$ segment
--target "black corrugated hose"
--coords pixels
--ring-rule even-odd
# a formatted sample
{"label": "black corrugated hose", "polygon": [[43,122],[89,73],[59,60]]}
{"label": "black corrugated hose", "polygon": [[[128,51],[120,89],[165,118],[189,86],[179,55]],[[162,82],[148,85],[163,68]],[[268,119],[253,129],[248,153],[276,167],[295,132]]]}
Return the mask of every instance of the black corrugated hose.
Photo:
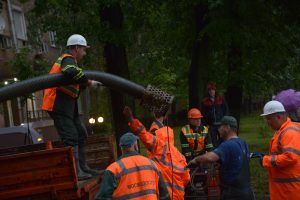
{"label": "black corrugated hose", "polygon": [[[66,78],[63,74],[52,74],[50,75],[45,75],[22,81],[0,88],[0,102],[15,98],[16,97],[21,96],[35,92],[47,88],[55,87],[70,84],[75,82],[71,79]],[[142,98],[145,90],[145,88],[135,83],[118,76],[111,74],[103,72],[89,70],[84,72],[88,79],[98,81],[104,84],[105,86],[130,95],[137,98]]]}

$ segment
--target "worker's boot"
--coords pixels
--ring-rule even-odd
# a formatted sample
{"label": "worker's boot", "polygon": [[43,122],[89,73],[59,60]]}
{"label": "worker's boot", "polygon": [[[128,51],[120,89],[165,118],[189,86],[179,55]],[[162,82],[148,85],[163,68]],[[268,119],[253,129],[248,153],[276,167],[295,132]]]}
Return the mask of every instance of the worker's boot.
{"label": "worker's boot", "polygon": [[78,146],[74,146],[74,153],[76,168],[77,176],[78,180],[84,180],[88,179],[92,177],[92,175],[83,171],[80,166],[79,155],[79,150]]}
{"label": "worker's boot", "polygon": [[94,176],[102,175],[101,174],[105,171],[103,170],[96,170],[92,169],[87,165],[86,158],[85,149],[85,145],[81,145],[79,148],[79,161],[81,169],[85,172]]}

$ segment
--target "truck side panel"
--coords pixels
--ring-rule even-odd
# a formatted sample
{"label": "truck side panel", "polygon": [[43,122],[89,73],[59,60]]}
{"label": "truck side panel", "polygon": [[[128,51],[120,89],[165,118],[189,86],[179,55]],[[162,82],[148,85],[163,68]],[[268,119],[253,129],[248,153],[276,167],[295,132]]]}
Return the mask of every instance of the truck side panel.
{"label": "truck side panel", "polygon": [[33,194],[48,193],[58,197],[60,191],[69,190],[69,189],[73,191],[75,197],[80,195],[80,191],[78,191],[76,174],[75,170],[73,153],[72,148],[68,147],[24,153],[5,156],[0,156],[0,199],[6,199],[23,196],[29,196]]}

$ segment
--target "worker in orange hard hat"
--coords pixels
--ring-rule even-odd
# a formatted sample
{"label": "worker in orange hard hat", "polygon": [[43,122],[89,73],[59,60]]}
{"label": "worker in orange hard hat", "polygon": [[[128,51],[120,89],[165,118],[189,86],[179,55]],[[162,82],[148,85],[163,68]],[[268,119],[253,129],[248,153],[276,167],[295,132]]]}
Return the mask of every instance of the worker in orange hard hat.
{"label": "worker in orange hard hat", "polygon": [[221,120],[224,116],[229,114],[228,107],[226,103],[224,98],[218,95],[217,94],[216,90],[217,90],[216,84],[214,83],[208,83],[207,87],[208,95],[208,96],[203,99],[201,105],[201,109],[203,113],[203,123],[204,125],[209,127],[209,132],[213,146],[216,148],[220,143],[222,141],[219,135],[218,130],[219,125]]}
{"label": "worker in orange hard hat", "polygon": [[199,109],[195,108],[193,108],[188,111],[188,122],[189,124],[182,127],[180,134],[180,138],[182,150],[182,154],[186,157],[187,161],[188,161],[201,154],[205,152],[206,150],[209,151],[213,148],[210,137],[208,133],[208,129],[207,127],[202,125],[201,122],[201,118],[203,117]]}
{"label": "worker in orange hard hat", "polygon": [[[211,151],[213,148],[210,137],[208,133],[208,128],[202,125],[201,121],[202,115],[199,109],[193,108],[189,110],[187,115],[188,119],[188,124],[181,128],[180,138],[182,153],[185,157],[187,161],[191,160],[195,157],[203,154],[207,151]],[[206,185],[206,180],[202,178],[198,178],[187,185],[185,189],[185,197],[188,198],[197,194],[197,192],[193,186],[192,182],[196,181],[198,185]],[[197,166],[193,165],[194,166],[189,166],[190,170],[190,175],[197,171],[207,172],[207,166],[204,166],[198,169],[197,170]]]}

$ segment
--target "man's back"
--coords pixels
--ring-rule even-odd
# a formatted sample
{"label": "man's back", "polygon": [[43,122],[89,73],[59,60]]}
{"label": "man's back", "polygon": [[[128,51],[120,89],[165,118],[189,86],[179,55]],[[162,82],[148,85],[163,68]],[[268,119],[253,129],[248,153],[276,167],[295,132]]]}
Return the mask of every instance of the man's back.
{"label": "man's back", "polygon": [[[220,146],[216,149],[213,151],[220,157],[221,167],[221,175],[222,179],[221,180],[223,184],[228,185],[234,184],[240,180],[237,179],[242,178],[243,180],[243,186],[245,183],[245,187],[249,187],[250,185],[250,181],[249,158],[249,150],[247,145],[244,141],[239,138],[233,138],[228,140],[227,140],[220,144]],[[241,172],[243,168],[243,165],[245,165],[245,174],[242,174],[243,177],[239,177],[241,176]]]}
{"label": "man's back", "polygon": [[[95,199],[116,198],[125,199],[129,199],[133,198],[138,199],[158,199],[162,198],[160,193],[164,193],[160,189],[160,173],[157,169],[153,161],[135,152],[131,152],[125,154],[117,161],[113,163],[106,169],[100,191]],[[166,192],[165,198],[168,199],[168,193]]]}

